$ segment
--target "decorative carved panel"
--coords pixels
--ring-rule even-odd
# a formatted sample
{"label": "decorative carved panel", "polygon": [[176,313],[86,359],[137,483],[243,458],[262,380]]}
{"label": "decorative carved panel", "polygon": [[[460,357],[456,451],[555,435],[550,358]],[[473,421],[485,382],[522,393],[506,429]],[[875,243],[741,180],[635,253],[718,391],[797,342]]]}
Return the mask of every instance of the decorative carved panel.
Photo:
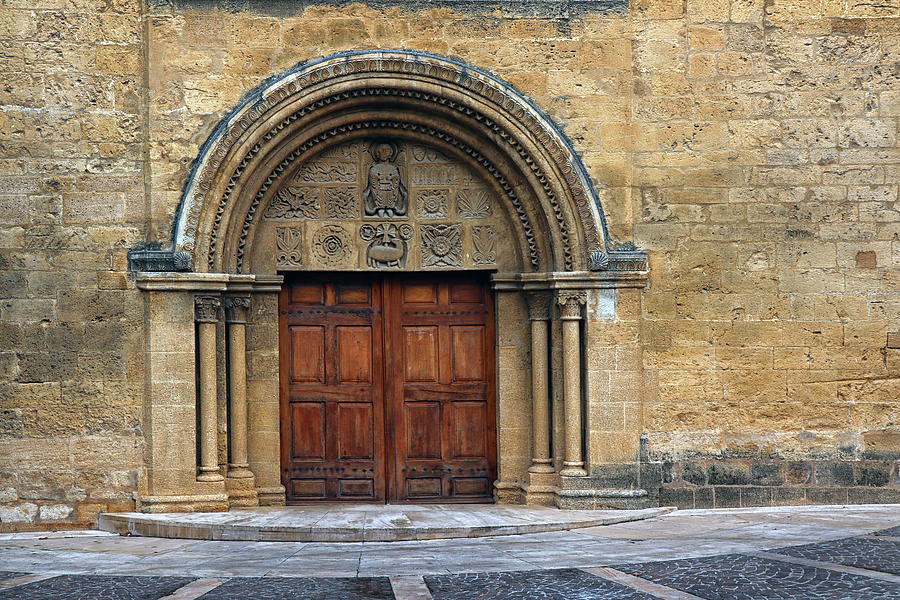
{"label": "decorative carved panel", "polygon": [[254,243],[254,260],[269,261],[274,269],[344,270],[519,269],[523,258],[508,218],[518,219],[517,213],[500,210],[495,190],[472,166],[449,157],[436,148],[390,136],[373,136],[331,145],[300,164],[285,164],[261,206],[263,221],[257,236],[268,236],[275,241]]}
{"label": "decorative carved panel", "polygon": [[276,247],[277,249],[276,262],[277,267],[298,267],[302,266],[302,233],[298,228],[284,227],[279,227],[276,231]]}
{"label": "decorative carved panel", "polygon": [[423,263],[424,266],[436,266],[457,267],[462,266],[462,242],[461,229],[459,225],[423,225],[421,234]]}
{"label": "decorative carved panel", "polygon": [[313,252],[318,259],[326,265],[331,266],[339,265],[348,262],[352,254],[351,241],[350,237],[346,229],[340,226],[334,225],[326,225],[317,231],[313,240]]}

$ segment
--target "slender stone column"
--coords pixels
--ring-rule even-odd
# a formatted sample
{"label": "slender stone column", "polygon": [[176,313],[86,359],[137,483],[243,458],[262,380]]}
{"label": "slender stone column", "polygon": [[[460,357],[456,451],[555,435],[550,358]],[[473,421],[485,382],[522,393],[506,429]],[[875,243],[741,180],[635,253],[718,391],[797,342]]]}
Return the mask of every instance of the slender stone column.
{"label": "slender stone column", "polygon": [[550,424],[548,378],[549,368],[548,345],[551,292],[534,292],[526,295],[531,323],[532,388],[533,416],[532,430],[533,436],[533,457],[532,464],[528,470],[532,473],[554,473],[550,453]]}
{"label": "slender stone column", "polygon": [[246,359],[246,333],[247,311],[250,305],[250,297],[234,297],[225,299],[226,317],[228,333],[229,413],[229,439],[230,457],[227,474],[228,478],[237,479],[252,478],[253,475],[249,468],[247,445]]}
{"label": "slender stone column", "polygon": [[586,304],[586,293],[582,291],[559,291],[557,297],[561,314],[563,341],[563,365],[565,420],[565,457],[560,475],[565,476],[586,476],[582,454],[581,375],[581,354],[579,324],[581,320],[582,306]]}
{"label": "slender stone column", "polygon": [[222,481],[223,477],[218,466],[217,447],[217,380],[216,357],[216,325],[218,321],[218,310],[221,303],[219,297],[209,296],[197,296],[195,300],[196,318],[198,333],[199,390],[200,395],[199,428],[199,468],[198,481]]}

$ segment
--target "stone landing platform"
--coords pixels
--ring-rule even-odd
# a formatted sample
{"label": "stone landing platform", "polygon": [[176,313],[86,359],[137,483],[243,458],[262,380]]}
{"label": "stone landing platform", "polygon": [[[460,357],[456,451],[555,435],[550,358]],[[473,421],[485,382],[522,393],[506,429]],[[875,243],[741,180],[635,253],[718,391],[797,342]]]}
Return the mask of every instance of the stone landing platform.
{"label": "stone landing platform", "polygon": [[549,507],[478,504],[385,505],[361,504],[329,504],[318,505],[240,509],[219,513],[107,513],[100,516],[99,529],[109,532],[168,538],[211,540],[319,542],[402,541],[500,536],[560,531],[641,520],[668,513],[676,509],[668,507],[637,510],[563,510]]}

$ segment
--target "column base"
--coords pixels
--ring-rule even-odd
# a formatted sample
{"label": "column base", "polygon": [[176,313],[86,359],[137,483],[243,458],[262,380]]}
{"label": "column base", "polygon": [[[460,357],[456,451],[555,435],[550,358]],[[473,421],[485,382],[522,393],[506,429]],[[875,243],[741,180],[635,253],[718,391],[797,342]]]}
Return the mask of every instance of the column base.
{"label": "column base", "polygon": [[228,497],[229,508],[242,507],[254,507],[259,506],[258,494],[255,485],[255,477],[248,470],[249,476],[233,477],[230,470],[229,474],[225,481],[226,492]]}
{"label": "column base", "polygon": [[563,477],[587,477],[587,472],[584,468],[584,462],[564,462],[563,467],[558,474]]}
{"label": "column base", "polygon": [[229,479],[243,479],[254,478],[254,474],[249,470],[249,464],[228,464],[227,477]]}
{"label": "column base", "polygon": [[495,502],[499,504],[523,504],[523,499],[522,488],[520,482],[511,482],[495,481],[494,486],[494,494]]}
{"label": "column base", "polygon": [[533,459],[532,465],[528,468],[528,472],[542,474],[555,473],[555,469],[553,466],[551,459]]}
{"label": "column base", "polygon": [[224,478],[219,467],[201,467],[199,467],[199,473],[196,479],[200,482],[216,482],[223,481]]}
{"label": "column base", "polygon": [[286,489],[282,486],[275,486],[271,487],[255,487],[259,506],[284,506],[286,503]]}

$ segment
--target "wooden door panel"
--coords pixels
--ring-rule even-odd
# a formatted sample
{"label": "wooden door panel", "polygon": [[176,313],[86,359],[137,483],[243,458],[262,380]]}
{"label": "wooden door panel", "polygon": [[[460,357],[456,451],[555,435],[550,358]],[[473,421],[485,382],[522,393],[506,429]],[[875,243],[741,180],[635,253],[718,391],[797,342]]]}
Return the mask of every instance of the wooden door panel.
{"label": "wooden door panel", "polygon": [[485,298],[485,286],[482,284],[463,282],[461,283],[451,283],[448,290],[449,300],[451,304],[469,303],[478,304],[484,304]]}
{"label": "wooden door panel", "polygon": [[338,405],[338,432],[339,440],[338,455],[340,459],[374,459],[374,448],[375,444],[374,433],[373,407],[371,403],[363,403],[343,402]]}
{"label": "wooden door panel", "polygon": [[290,503],[317,500],[383,500],[385,496],[383,370],[382,365],[383,333],[380,283],[349,275],[336,280],[302,273],[289,279],[280,297],[281,347],[282,460],[283,478]]}
{"label": "wooden door panel", "polygon": [[403,432],[403,438],[405,438],[406,456],[411,459],[431,459],[440,460],[442,455],[441,442],[441,429],[442,423],[441,412],[442,404],[438,401],[404,402],[405,428]]}
{"label": "wooden door panel", "polygon": [[320,305],[324,304],[325,292],[325,284],[318,282],[303,282],[301,283],[292,283],[289,288],[290,300],[290,304],[307,305]]}
{"label": "wooden door panel", "polygon": [[337,304],[346,305],[370,305],[372,302],[372,286],[364,283],[340,283],[336,285],[336,300]]}
{"label": "wooden door panel", "polygon": [[336,331],[337,353],[337,383],[373,383],[373,362],[372,334],[371,327],[365,326],[337,326]]}
{"label": "wooden door panel", "polygon": [[438,378],[438,348],[439,344],[438,340],[439,332],[437,326],[415,326],[402,328],[403,342],[403,360],[405,367],[405,381],[424,382],[436,382]]}
{"label": "wooden door panel", "polygon": [[466,325],[462,326],[450,326],[450,337],[451,353],[450,357],[452,381],[483,381],[485,377],[484,353],[485,347],[485,327],[481,325]]}
{"label": "wooden door panel", "polygon": [[292,433],[291,456],[292,460],[321,461],[325,459],[325,438],[326,434],[325,411],[325,402],[298,402],[291,404],[291,423]]}
{"label": "wooden door panel", "polygon": [[494,339],[493,306],[485,281],[471,281],[450,273],[392,281],[384,297],[391,312],[386,317],[388,371],[394,375],[386,398],[391,419],[387,426],[393,440],[391,501],[491,501],[492,483],[496,475],[496,456],[493,353]]}
{"label": "wooden door panel", "polygon": [[290,332],[291,344],[290,348],[291,360],[290,377],[292,383],[325,383],[325,355],[326,351],[325,338],[325,328],[321,326],[290,326]]}
{"label": "wooden door panel", "polygon": [[433,304],[437,303],[438,285],[434,282],[421,282],[411,281],[402,287],[402,304]]}
{"label": "wooden door panel", "polygon": [[477,459],[486,456],[487,407],[485,402],[473,401],[454,401],[451,403],[452,409],[452,420],[453,458]]}

